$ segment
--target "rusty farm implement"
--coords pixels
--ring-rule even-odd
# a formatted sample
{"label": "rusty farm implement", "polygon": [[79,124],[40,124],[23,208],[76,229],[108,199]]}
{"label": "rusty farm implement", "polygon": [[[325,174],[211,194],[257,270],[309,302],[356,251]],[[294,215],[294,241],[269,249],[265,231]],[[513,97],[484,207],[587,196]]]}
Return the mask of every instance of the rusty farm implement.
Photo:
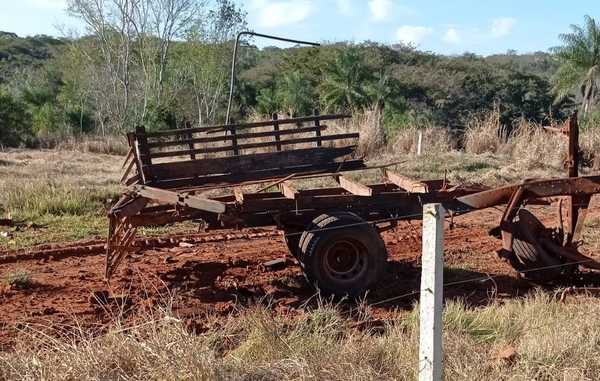
{"label": "rusty farm implement", "polygon": [[[577,117],[573,115],[563,128],[555,131],[569,138],[568,177],[562,178],[526,180],[521,183],[493,189],[484,189],[452,185],[443,180],[418,181],[407,178],[386,166],[370,167],[354,153],[359,133],[328,134],[327,122],[344,120],[350,115],[315,115],[305,117],[246,123],[149,132],[140,127],[127,135],[130,148],[122,181],[128,188],[109,212],[110,225],[106,253],[106,276],[110,277],[127,254],[134,250],[133,241],[138,227],[168,224],[188,220],[200,220],[209,228],[232,228],[274,226],[282,230],[291,254],[298,260],[309,282],[326,293],[358,295],[376,284],[385,268],[387,252],[379,233],[402,220],[419,219],[425,203],[440,202],[455,214],[502,205],[507,205],[498,227],[494,232],[503,242],[499,254],[528,279],[545,282],[566,277],[578,267],[600,270],[600,264],[577,251],[581,231],[591,197],[600,192],[600,176],[578,176],[579,159]],[[527,204],[556,204],[559,218],[555,226],[547,227],[528,209]],[[377,184],[364,184],[348,174],[374,168],[383,171],[385,181]],[[301,188],[297,182],[315,178],[330,178],[336,186]]]}

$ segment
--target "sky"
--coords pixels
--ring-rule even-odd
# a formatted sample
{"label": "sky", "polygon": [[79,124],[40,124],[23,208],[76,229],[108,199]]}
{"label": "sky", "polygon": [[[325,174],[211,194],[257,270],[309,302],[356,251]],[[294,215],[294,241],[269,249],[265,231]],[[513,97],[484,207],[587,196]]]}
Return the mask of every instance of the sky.
{"label": "sky", "polygon": [[[559,44],[558,35],[569,31],[569,24],[582,24],[585,13],[600,19],[600,0],[504,0],[498,1],[472,0],[256,0],[238,1],[248,13],[249,28],[257,32],[279,35],[284,37],[319,42],[351,41],[358,42],[368,40],[391,44],[399,42],[411,43],[420,49],[443,54],[459,54],[470,52],[482,55],[506,52],[509,48],[521,53],[547,50]],[[60,36],[71,30],[82,30],[81,24],[65,12],[66,0],[0,0],[0,30],[17,33],[22,36],[40,34]],[[285,43],[275,43],[256,39],[255,43],[260,46],[270,45],[285,46]]]}

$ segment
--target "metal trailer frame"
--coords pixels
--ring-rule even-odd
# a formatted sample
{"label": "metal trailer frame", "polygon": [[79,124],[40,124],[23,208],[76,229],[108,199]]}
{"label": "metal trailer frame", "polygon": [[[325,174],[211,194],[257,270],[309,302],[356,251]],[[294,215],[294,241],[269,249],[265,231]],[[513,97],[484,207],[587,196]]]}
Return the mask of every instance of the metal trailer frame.
{"label": "metal trailer frame", "polygon": [[[290,251],[298,258],[308,279],[331,293],[358,293],[364,291],[380,274],[373,274],[359,286],[354,287],[352,276],[333,269],[341,284],[328,288],[319,272],[328,262],[322,258],[311,265],[312,257],[320,256],[318,239],[339,241],[328,250],[337,250],[333,266],[344,267],[348,249],[355,256],[363,255],[367,258],[376,250],[385,260],[385,248],[378,232],[394,226],[399,220],[420,219],[423,204],[440,201],[449,210],[457,214],[504,204],[508,204],[496,232],[502,237],[503,248],[499,254],[506,259],[518,270],[529,270],[534,266],[574,262],[591,269],[600,269],[600,264],[577,251],[579,237],[591,196],[600,192],[600,176],[578,177],[579,156],[577,114],[573,115],[562,129],[547,129],[565,134],[569,137],[568,178],[527,180],[522,183],[493,189],[452,186],[444,180],[415,181],[389,169],[394,163],[370,168],[355,153],[358,133],[324,134],[328,127],[321,122],[346,120],[351,115],[317,115],[305,117],[281,119],[275,114],[271,120],[257,122],[150,132],[141,127],[127,135],[130,149],[124,164],[127,168],[121,180],[128,188],[109,212],[109,232],[107,244],[106,277],[110,278],[125,255],[132,251],[136,229],[141,226],[162,225],[185,220],[202,220],[208,228],[230,228],[274,226],[284,231]],[[527,204],[555,202],[559,210],[558,229],[545,228],[535,217],[522,211]],[[376,168],[383,170],[386,183],[365,185],[347,176],[346,172]],[[330,176],[339,186],[313,189],[297,189],[294,180]],[[230,194],[208,197],[207,192],[229,189]],[[248,192],[243,189],[256,184],[267,184],[258,191]],[[337,236],[327,233],[331,228],[342,232]],[[370,241],[381,241],[381,246],[371,247]],[[352,235],[364,236],[360,243]],[[361,223],[371,227],[357,228]],[[273,186],[279,190],[267,192]],[[252,152],[259,149],[271,152]]]}

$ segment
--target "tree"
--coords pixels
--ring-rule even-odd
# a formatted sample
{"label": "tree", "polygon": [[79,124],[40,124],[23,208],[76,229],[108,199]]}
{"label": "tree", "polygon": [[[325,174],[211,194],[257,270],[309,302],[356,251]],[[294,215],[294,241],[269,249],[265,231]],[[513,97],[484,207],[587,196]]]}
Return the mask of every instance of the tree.
{"label": "tree", "polygon": [[238,32],[246,28],[246,13],[235,5],[232,0],[216,0],[213,8],[208,13],[206,17],[197,20],[187,33],[185,42],[174,45],[172,61],[172,87],[179,106],[178,111],[189,121],[195,120],[199,125],[217,122],[219,111],[223,111],[223,103],[225,99],[230,70],[228,64],[231,59],[234,40]]}
{"label": "tree", "polygon": [[366,87],[366,93],[371,104],[382,113],[386,105],[390,105],[397,109],[403,108],[404,104],[404,98],[397,80],[390,75],[389,73],[382,70]]}
{"label": "tree", "polygon": [[263,115],[270,115],[280,110],[280,105],[275,88],[273,87],[265,87],[260,89],[256,97],[257,109],[258,112]]}
{"label": "tree", "polygon": [[554,85],[553,89],[559,99],[564,98],[574,90],[578,88],[581,98],[581,103],[584,115],[588,113],[596,102],[600,83],[600,26],[591,16],[585,15],[585,26],[571,25],[571,33],[562,34],[558,37],[563,41],[564,45],[553,49],[561,64],[553,79]]}
{"label": "tree", "polygon": [[366,105],[368,98],[365,86],[371,79],[371,75],[364,61],[364,56],[359,49],[352,47],[343,50],[339,52],[333,64],[328,67],[325,72],[325,78],[321,87],[321,99],[327,109],[340,110],[352,110]]}
{"label": "tree", "polygon": [[30,118],[26,111],[25,105],[12,97],[7,93],[0,89],[0,145],[5,146],[18,146],[27,143],[32,136],[29,127],[31,124]]}
{"label": "tree", "polygon": [[120,131],[130,122],[137,123],[145,121],[148,110],[162,110],[165,83],[171,48],[175,39],[183,36],[197,19],[205,5],[204,0],[68,0],[69,12],[83,21],[91,35],[94,50],[82,52],[96,68],[100,81],[97,85],[104,87],[103,95],[104,99],[98,99],[98,103],[105,103],[106,98],[111,103],[100,106],[107,113],[99,117],[103,126],[107,117],[115,130]]}
{"label": "tree", "polygon": [[276,95],[279,101],[280,106],[291,116],[304,115],[310,114],[311,110],[313,107],[313,89],[311,83],[298,71],[294,71],[286,74],[278,84]]}

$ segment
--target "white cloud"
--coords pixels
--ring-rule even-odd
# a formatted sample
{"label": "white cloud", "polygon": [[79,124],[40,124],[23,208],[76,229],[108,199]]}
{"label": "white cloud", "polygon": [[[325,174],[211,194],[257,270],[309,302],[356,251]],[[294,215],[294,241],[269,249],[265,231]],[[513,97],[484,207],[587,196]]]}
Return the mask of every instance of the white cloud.
{"label": "white cloud", "polygon": [[36,8],[55,9],[61,9],[66,8],[66,0],[26,0],[25,2]]}
{"label": "white cloud", "polygon": [[428,37],[432,35],[434,31],[432,28],[421,26],[413,26],[405,25],[398,28],[396,33],[397,39],[404,43],[418,45]]}
{"label": "white cloud", "polygon": [[252,7],[256,10],[258,17],[258,23],[260,27],[269,28],[273,28],[289,24],[297,23],[305,20],[312,13],[312,6],[311,2],[307,0],[301,1],[283,1],[271,2],[263,0],[256,0],[252,3]]}
{"label": "white cloud", "polygon": [[370,0],[368,6],[369,4],[369,8],[371,15],[371,19],[374,21],[385,21],[390,17],[393,5],[391,0]]}
{"label": "white cloud", "polygon": [[449,27],[442,38],[443,41],[450,44],[459,44],[462,40],[460,33],[457,28],[453,27]]}
{"label": "white cloud", "polygon": [[344,15],[348,15],[353,12],[352,11],[352,6],[350,0],[336,0],[336,2],[337,8],[340,14]]}
{"label": "white cloud", "polygon": [[516,23],[516,19],[509,17],[503,17],[497,18],[492,20],[491,35],[496,38],[499,38],[507,36],[511,33]]}

